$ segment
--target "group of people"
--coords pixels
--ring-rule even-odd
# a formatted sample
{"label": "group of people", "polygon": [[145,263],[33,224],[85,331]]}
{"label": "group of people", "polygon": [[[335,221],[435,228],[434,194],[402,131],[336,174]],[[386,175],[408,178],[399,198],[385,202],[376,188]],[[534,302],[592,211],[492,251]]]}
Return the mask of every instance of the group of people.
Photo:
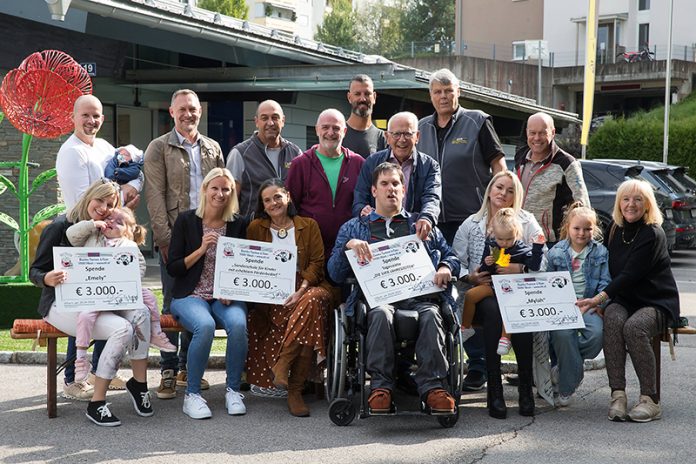
{"label": "group of people", "polygon": [[[367,368],[371,381],[368,405],[376,413],[392,411],[392,393],[398,385],[412,386],[428,411],[452,413],[458,406],[446,388],[447,370],[440,299],[463,309],[462,337],[470,365],[462,389],[478,390],[487,385],[487,407],[492,418],[507,417],[500,367],[501,356],[513,348],[518,362],[520,415],[534,416],[533,333],[506,334],[490,275],[557,270],[569,270],[586,329],[550,331],[551,375],[558,407],[568,406],[583,377],[583,359],[595,357],[604,347],[611,390],[610,420],[648,421],[661,417],[661,407],[655,383],[655,359],[649,341],[679,320],[679,300],[660,223],[662,218],[649,185],[633,179],[620,186],[610,231],[602,246],[600,225],[591,207],[578,161],[555,144],[553,119],[545,113],[532,114],[526,125],[527,144],[515,156],[516,172],[507,171],[503,150],[489,114],[459,106],[459,82],[452,72],[444,68],[431,74],[429,86],[434,113],[419,120],[412,112],[393,114],[384,133],[371,122],[376,95],[370,76],[356,75],[349,85],[350,118],[333,108],[320,112],[316,124],[317,144],[304,151],[281,136],[286,116],[277,101],[260,102],[254,118],[257,131],[224,157],[218,143],[198,132],[203,107],[191,89],[173,93],[169,110],[175,124],[172,131],[153,140],[143,154],[132,146],[116,149],[96,135],[104,119],[101,103],[94,95],[77,98],[74,110],[75,132],[61,148],[57,161],[58,179],[68,211],[44,230],[30,274],[33,283],[44,288],[38,312],[60,330],[79,337],[69,345],[69,356],[76,355],[75,369],[66,370],[65,396],[88,400],[87,417],[98,425],[120,425],[105,399],[108,388],[126,388],[140,416],[154,414],[145,374],[149,344],[162,349],[161,382],[155,393],[159,399],[175,398],[177,386],[186,386],[182,412],[197,420],[213,415],[201,392],[210,386],[203,377],[217,326],[227,333],[225,405],[230,416],[247,413],[241,388],[244,372],[254,394],[287,398],[289,413],[302,417],[310,414],[301,394],[306,381],[318,376],[326,357],[326,328],[329,309],[356,295],[342,295],[341,286],[351,273],[346,250],[369,262],[373,242],[415,234],[422,240],[435,269],[434,283],[446,291],[368,309]],[[171,313],[186,330],[181,334],[162,334],[155,301],[144,291],[142,310],[66,313],[55,310],[55,287],[66,280],[66,272],[53,269],[52,246],[130,246],[142,242],[145,230],[136,225],[131,209],[137,205],[142,184],[159,257],[163,292],[163,313]],[[216,245],[220,236],[298,245],[296,289],[282,304],[271,305],[213,298]],[[419,311],[419,329],[415,349],[416,370],[395,365],[393,313],[402,308]],[[627,349],[640,381],[640,400],[629,411],[624,374]],[[118,363],[128,348],[134,377],[126,381],[117,376]],[[85,358],[88,339],[97,339],[91,363]],[[511,259],[496,260],[503,253]],[[450,282],[457,278],[455,293]]]}

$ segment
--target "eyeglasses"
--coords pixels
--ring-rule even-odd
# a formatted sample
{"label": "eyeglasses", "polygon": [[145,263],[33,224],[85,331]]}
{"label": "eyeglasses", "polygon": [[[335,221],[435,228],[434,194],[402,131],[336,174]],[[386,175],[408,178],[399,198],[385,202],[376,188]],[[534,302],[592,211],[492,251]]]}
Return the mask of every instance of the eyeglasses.
{"label": "eyeglasses", "polygon": [[397,140],[403,137],[408,140],[412,139],[415,134],[415,132],[394,132],[390,131],[387,133]]}

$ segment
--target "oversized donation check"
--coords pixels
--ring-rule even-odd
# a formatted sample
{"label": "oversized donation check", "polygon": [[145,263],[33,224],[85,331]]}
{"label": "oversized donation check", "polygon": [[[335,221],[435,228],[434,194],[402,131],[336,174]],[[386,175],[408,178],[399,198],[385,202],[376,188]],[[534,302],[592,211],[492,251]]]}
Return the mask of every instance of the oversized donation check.
{"label": "oversized donation check", "polygon": [[282,304],[295,290],[295,280],[297,264],[297,247],[292,241],[282,245],[270,243],[225,237],[220,236],[217,243],[215,273],[213,295],[216,298],[272,304]]}
{"label": "oversized donation check", "polygon": [[584,328],[585,324],[580,311],[576,304],[576,296],[569,271],[527,274],[493,275],[492,280],[499,305],[503,322],[508,333],[519,333]]}
{"label": "oversized donation check", "polygon": [[414,297],[444,291],[433,283],[435,269],[422,241],[415,234],[403,237],[377,242],[370,245],[373,258],[371,262],[359,262],[353,250],[346,250],[346,254],[359,284],[370,308],[395,302]]}
{"label": "oversized donation check", "polygon": [[117,247],[113,248],[97,247],[53,247],[54,270],[63,270],[67,272],[67,280],[55,287],[56,310],[69,312],[138,309],[144,308],[142,296],[139,257],[139,250],[135,247]]}

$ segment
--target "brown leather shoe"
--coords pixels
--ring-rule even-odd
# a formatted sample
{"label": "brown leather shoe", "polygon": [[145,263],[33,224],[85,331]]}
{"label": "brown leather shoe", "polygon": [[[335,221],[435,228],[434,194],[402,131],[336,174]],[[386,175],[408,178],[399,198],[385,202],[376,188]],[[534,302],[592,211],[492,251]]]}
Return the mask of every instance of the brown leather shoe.
{"label": "brown leather shoe", "polygon": [[449,412],[454,412],[455,404],[454,398],[445,390],[440,388],[431,389],[427,394],[426,403],[432,412],[444,413]]}
{"label": "brown leather shoe", "polygon": [[375,388],[371,393],[368,399],[368,404],[371,412],[380,413],[389,413],[391,410],[391,392],[389,389],[381,388]]}
{"label": "brown leather shoe", "polygon": [[304,384],[307,378],[312,365],[313,355],[313,348],[306,346],[302,346],[299,354],[295,359],[290,368],[290,374],[288,380],[288,407],[291,414],[297,417],[306,417],[310,416],[310,411],[303,399],[302,394]]}

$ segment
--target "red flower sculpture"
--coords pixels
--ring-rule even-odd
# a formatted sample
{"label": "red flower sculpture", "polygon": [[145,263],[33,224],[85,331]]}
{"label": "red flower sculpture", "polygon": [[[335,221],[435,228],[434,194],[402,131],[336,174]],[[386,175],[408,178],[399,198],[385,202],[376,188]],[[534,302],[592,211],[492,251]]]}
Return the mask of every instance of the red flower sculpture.
{"label": "red flower sculpture", "polygon": [[92,94],[92,84],[89,75],[75,60],[64,52],[52,50],[33,53],[23,61],[18,68],[11,71],[4,77],[0,91],[0,104],[7,118],[19,131],[41,138],[54,138],[73,131],[73,123],[71,119],[75,99],[84,94]]}

